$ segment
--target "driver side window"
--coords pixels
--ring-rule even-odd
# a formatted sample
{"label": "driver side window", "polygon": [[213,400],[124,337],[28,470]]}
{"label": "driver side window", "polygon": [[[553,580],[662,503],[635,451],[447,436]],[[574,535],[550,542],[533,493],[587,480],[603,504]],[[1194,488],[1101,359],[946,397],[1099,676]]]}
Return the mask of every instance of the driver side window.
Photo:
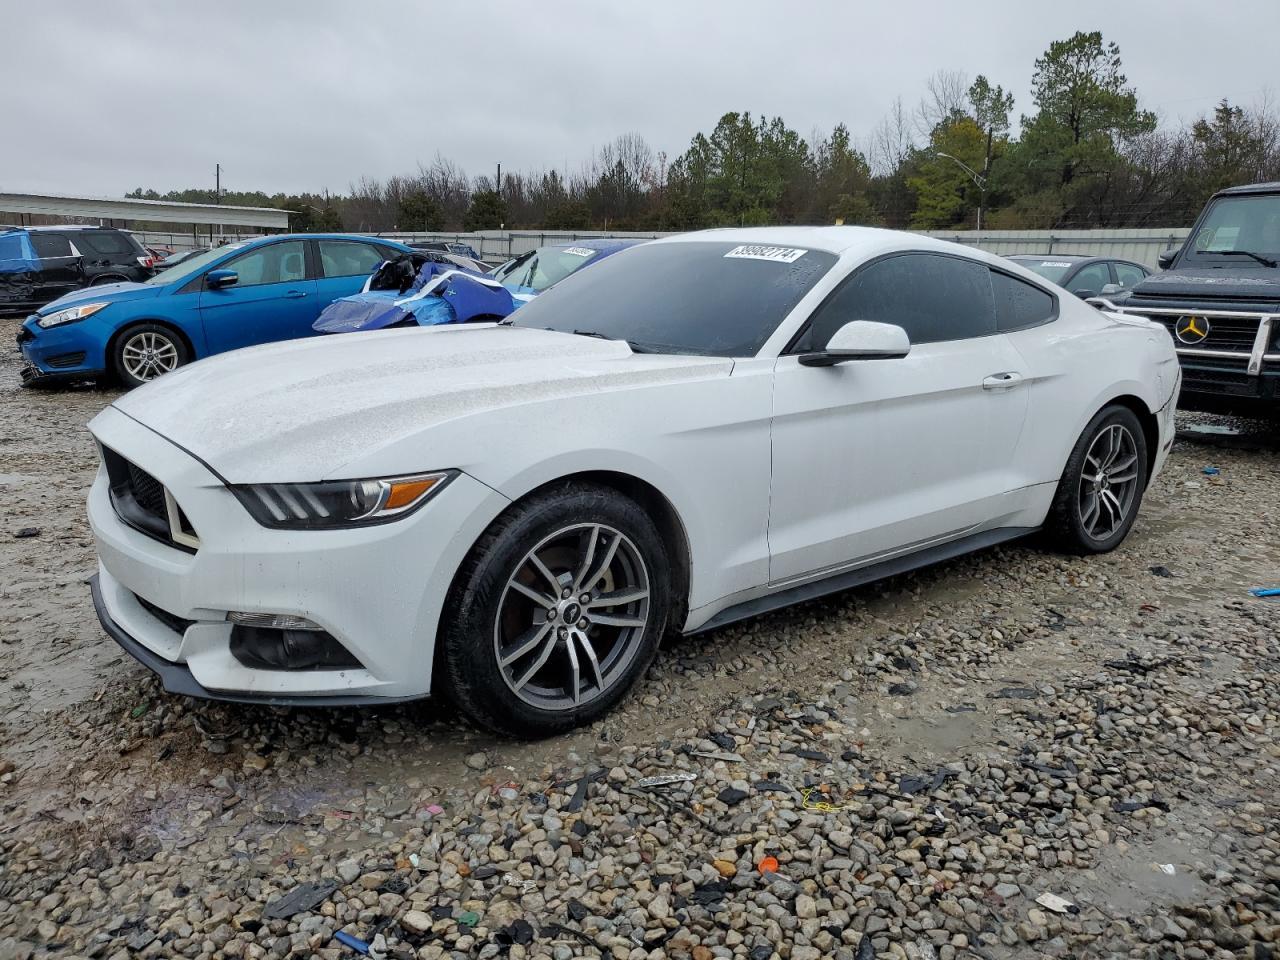
{"label": "driver side window", "polygon": [[306,276],[304,241],[287,241],[267,245],[246,253],[225,264],[225,268],[236,271],[238,275],[236,287],[243,287],[304,280]]}
{"label": "driver side window", "polygon": [[855,319],[898,325],[906,331],[912,345],[985,336],[997,333],[991,282],[987,266],[960,257],[921,253],[888,256],[861,269],[821,305],[791,352],[804,353],[823,350],[836,330]]}

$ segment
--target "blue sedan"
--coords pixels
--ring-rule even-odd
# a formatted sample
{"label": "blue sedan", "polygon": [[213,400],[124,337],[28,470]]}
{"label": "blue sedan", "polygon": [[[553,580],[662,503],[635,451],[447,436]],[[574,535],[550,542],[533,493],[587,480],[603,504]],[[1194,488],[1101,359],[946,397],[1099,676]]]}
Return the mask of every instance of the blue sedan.
{"label": "blue sedan", "polygon": [[127,387],[137,386],[196,359],[246,346],[313,335],[312,327],[322,310],[335,300],[357,292],[381,262],[411,252],[407,246],[387,239],[342,235],[313,234],[273,236],[219,247],[188,259],[143,283],[120,283],[77,290],[46,305],[26,320],[17,336],[24,363],[23,383],[115,377]]}

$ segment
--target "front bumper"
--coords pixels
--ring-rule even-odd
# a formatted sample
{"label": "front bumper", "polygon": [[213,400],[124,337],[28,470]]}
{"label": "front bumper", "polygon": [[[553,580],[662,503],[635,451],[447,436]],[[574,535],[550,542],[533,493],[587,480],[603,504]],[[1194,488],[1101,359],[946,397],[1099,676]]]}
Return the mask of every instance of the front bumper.
{"label": "front bumper", "polygon": [[[186,516],[201,541],[193,554],[161,542],[124,523],[112,504],[105,470],[101,469],[89,493],[88,514],[100,558],[96,602],[105,630],[129,652],[163,677],[166,687],[180,693],[251,702],[324,704],[392,702],[429,694],[436,631],[453,574],[482,529],[508,501],[466,474],[456,477],[430,504],[397,522],[366,528],[324,531],[269,530],[256,523],[217,475],[194,457],[111,407],[91,424],[95,438],[163,483]],[[229,611],[293,614],[316,622],[359,661],[359,668],[281,670],[247,666],[232,654]]]}
{"label": "front bumper", "polygon": [[32,316],[18,329],[16,346],[24,361],[21,373],[23,383],[83,380],[97,378],[105,374],[105,349],[99,338],[93,335],[87,325],[74,323],[45,330],[36,325]]}

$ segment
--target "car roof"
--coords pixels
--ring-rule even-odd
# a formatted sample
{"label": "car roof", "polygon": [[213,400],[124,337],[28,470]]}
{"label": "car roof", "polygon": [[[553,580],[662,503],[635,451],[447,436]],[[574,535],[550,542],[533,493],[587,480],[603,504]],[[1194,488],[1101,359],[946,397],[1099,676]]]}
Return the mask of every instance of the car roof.
{"label": "car roof", "polygon": [[1274,181],[1241,185],[1226,188],[1217,192],[1214,196],[1250,194],[1280,193],[1280,182]]}
{"label": "car roof", "polygon": [[1072,263],[1111,258],[1073,254],[1013,254],[1006,258],[1017,261],[1032,261],[1045,260],[1068,261]]}
{"label": "car roof", "polygon": [[561,248],[576,247],[598,251],[611,251],[648,242],[649,238],[604,238],[585,238],[577,240],[566,241],[547,244],[548,247]]}
{"label": "car roof", "polygon": [[837,254],[856,254],[873,255],[881,251],[903,249],[906,244],[913,250],[953,253],[960,247],[964,254],[975,259],[995,262],[1001,258],[971,246],[904,231],[858,226],[785,226],[779,227],[717,228],[665,237],[652,243],[687,242],[727,242],[779,246],[801,247]]}

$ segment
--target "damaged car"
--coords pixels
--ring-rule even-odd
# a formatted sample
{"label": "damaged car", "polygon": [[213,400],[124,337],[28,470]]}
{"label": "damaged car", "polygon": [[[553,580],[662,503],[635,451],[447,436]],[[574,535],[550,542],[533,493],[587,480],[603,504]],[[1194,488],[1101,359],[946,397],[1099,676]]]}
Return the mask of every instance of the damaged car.
{"label": "damaged car", "polygon": [[[510,315],[515,309],[574,272],[646,240],[603,238],[540,247],[514,258],[485,275],[477,269],[456,265],[457,257],[438,252],[433,259],[427,251],[415,250],[411,255],[383,265],[360,294],[338,300],[324,310],[314,326],[321,333],[346,333],[407,326],[434,326],[443,324],[498,321]],[[455,261],[456,269],[449,269],[449,261]]]}
{"label": "damaged car", "polygon": [[82,256],[65,237],[18,228],[0,230],[0,313],[22,313],[39,307],[85,285],[87,280]]}
{"label": "damaged car", "polygon": [[1154,321],[1102,312],[1005,259],[921,235],[858,227],[711,230],[654,240],[560,281],[505,321],[283,342],[199,362],[117,399],[89,424],[102,456],[87,502],[99,563],[92,596],[105,631],[178,694],[274,704],[380,704],[445,693],[477,723],[511,736],[537,737],[600,719],[644,674],[666,632],[691,634],[1042,531],[1058,549],[1089,555],[1113,550],[1124,541],[1172,445],[1180,372],[1170,336]]}

